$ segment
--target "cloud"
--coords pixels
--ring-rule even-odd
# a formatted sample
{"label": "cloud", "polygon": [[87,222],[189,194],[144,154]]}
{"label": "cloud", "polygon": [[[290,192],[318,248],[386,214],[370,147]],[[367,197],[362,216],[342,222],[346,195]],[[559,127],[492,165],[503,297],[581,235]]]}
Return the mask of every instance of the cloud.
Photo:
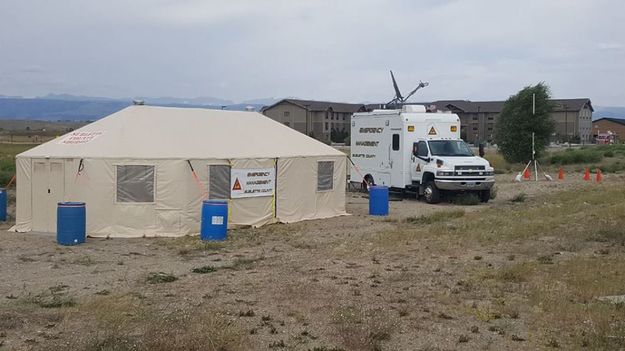
{"label": "cloud", "polygon": [[600,42],[602,43],[598,43],[596,47],[600,50],[620,50],[624,47],[623,46],[621,43],[611,42]]}
{"label": "cloud", "polygon": [[[123,96],[214,96],[238,101],[263,96],[290,96],[347,101],[386,101],[392,94],[388,70],[393,69],[403,89],[408,90],[420,80],[428,80],[432,85],[417,93],[416,100],[446,98],[503,99],[528,84],[546,81],[558,97],[589,96],[597,104],[625,105],[625,97],[619,77],[625,76],[625,54],[619,44],[625,36],[625,3],[614,0],[530,0],[522,2],[491,0],[438,1],[318,0],[241,0],[224,2],[213,0],[113,0],[97,2],[77,0],[65,0],[62,5],[42,0],[23,1],[5,0],[0,6],[0,47],[3,53],[0,70],[9,81],[0,86],[0,94],[46,95],[51,86],[41,82],[66,82],[63,91],[84,95]],[[26,67],[43,69],[39,72],[27,72]]]}
{"label": "cloud", "polygon": [[20,68],[19,71],[21,73],[25,73],[40,74],[45,72],[46,71],[44,67],[37,65],[28,65]]}

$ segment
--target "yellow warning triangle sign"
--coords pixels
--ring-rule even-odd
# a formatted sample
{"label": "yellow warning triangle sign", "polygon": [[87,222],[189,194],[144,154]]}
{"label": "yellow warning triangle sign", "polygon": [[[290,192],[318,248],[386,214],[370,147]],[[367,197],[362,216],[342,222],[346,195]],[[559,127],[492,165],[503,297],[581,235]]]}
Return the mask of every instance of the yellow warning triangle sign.
{"label": "yellow warning triangle sign", "polygon": [[429,135],[437,135],[437,133],[434,127],[432,126],[429,131],[428,134]]}
{"label": "yellow warning triangle sign", "polygon": [[232,190],[241,190],[241,185],[238,179],[239,178],[236,178],[233,186]]}

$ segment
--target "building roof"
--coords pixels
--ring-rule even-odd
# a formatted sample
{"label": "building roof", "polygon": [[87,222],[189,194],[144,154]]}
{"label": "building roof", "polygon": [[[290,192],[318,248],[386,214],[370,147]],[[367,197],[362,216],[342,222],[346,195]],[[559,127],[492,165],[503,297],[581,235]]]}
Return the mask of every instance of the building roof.
{"label": "building roof", "polygon": [[593,123],[595,123],[604,120],[615,123],[623,125],[625,125],[625,119],[613,118],[604,117],[593,121]]}
{"label": "building roof", "polygon": [[[476,113],[480,112],[485,113],[499,113],[502,111],[505,101],[481,101],[459,100],[439,100],[428,104],[436,105],[438,109],[461,110],[459,111],[466,113]],[[593,112],[594,110],[589,98],[578,98],[576,99],[552,99],[551,102],[554,103],[554,112],[561,112],[568,111],[572,112],[581,110],[584,106],[588,105]]]}
{"label": "building roof", "polygon": [[263,109],[265,111],[285,102],[293,104],[305,109],[316,112],[321,111],[325,111],[331,109],[335,112],[342,113],[352,113],[364,110],[364,104],[343,103],[339,102],[320,101],[310,100],[292,99],[284,99],[279,101],[274,104]]}
{"label": "building roof", "polygon": [[[313,156],[345,156],[341,152],[257,112],[229,111],[193,108],[158,107],[153,106],[130,106],[66,135],[43,144],[18,155],[18,158],[23,157],[137,159],[217,159],[221,160]],[[76,136],[74,140],[68,140],[72,136]]]}
{"label": "building roof", "polygon": [[578,111],[584,108],[584,106],[588,105],[592,112],[594,109],[589,98],[576,98],[574,99],[554,99],[550,100],[554,103],[554,111],[558,112],[571,111]]}

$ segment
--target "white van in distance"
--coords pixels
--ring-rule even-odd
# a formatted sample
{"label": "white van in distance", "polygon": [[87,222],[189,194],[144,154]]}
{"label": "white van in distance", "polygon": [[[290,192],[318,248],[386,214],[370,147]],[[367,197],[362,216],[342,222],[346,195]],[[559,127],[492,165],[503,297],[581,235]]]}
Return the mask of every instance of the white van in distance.
{"label": "white van in distance", "polygon": [[389,110],[375,110],[371,112],[355,113],[351,119],[351,142],[350,157],[354,165],[351,170],[351,182],[361,182],[363,186],[376,185],[385,185],[403,192],[414,192],[419,196],[423,195],[428,203],[439,203],[442,191],[457,192],[475,192],[483,203],[490,199],[490,191],[495,182],[493,169],[487,160],[474,155],[470,148],[460,137],[460,121],[457,115],[449,113],[427,113],[423,105],[403,105],[401,109]]}

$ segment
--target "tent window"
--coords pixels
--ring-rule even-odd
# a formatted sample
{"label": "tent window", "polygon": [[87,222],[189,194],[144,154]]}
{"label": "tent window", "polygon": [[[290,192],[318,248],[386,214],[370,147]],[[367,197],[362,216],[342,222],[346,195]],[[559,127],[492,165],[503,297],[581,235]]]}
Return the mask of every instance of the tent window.
{"label": "tent window", "polygon": [[230,177],[231,171],[229,165],[209,165],[209,199],[230,199]]}
{"label": "tent window", "polygon": [[317,191],[327,191],[333,189],[333,184],[334,162],[332,161],[318,161],[318,182]]}
{"label": "tent window", "polygon": [[144,165],[116,165],[117,181],[117,195],[116,193],[117,202],[134,202],[147,203],[154,202],[154,166]]}

